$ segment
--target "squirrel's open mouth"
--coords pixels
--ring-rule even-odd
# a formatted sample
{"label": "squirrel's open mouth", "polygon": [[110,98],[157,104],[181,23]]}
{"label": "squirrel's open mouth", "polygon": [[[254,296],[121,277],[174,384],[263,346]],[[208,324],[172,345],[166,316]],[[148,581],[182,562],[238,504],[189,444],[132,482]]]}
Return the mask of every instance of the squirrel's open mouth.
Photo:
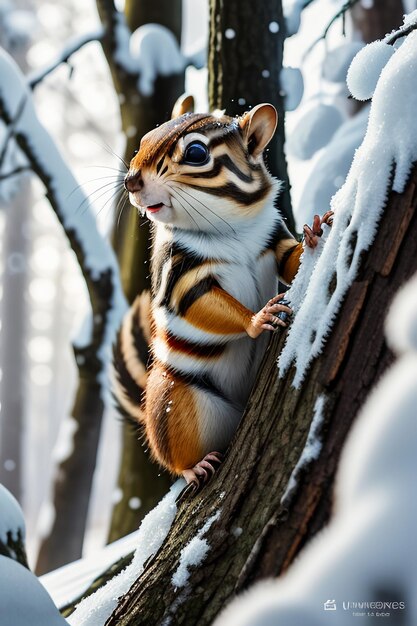
{"label": "squirrel's open mouth", "polygon": [[155,212],[157,212],[165,205],[161,202],[154,205],[147,206],[146,209],[147,210],[154,213]]}

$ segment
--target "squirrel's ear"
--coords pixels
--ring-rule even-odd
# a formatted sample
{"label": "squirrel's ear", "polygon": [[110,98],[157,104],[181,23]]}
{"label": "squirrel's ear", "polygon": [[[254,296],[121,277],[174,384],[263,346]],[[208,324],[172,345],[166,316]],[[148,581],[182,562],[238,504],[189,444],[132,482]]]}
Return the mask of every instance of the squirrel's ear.
{"label": "squirrel's ear", "polygon": [[194,112],[194,108],[195,104],[193,96],[184,94],[179,97],[175,103],[172,111],[171,118],[172,119],[176,118],[186,113]]}
{"label": "squirrel's ear", "polygon": [[247,144],[248,152],[255,158],[259,157],[274,135],[278,119],[278,115],[274,106],[270,104],[259,104],[242,116],[239,120],[239,124],[243,132],[244,138]]}

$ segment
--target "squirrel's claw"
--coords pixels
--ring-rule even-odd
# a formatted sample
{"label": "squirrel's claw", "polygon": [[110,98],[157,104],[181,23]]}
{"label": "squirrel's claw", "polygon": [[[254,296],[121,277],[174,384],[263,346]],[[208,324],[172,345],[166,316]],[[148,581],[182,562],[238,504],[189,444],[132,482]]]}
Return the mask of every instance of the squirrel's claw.
{"label": "squirrel's claw", "polygon": [[323,235],[322,225],[325,224],[331,227],[333,223],[333,218],[334,212],[329,209],[321,218],[318,214],[314,215],[312,227],[309,227],[306,223],[303,227],[303,234],[305,243],[308,247],[313,248],[317,247],[318,242],[318,238]]}
{"label": "squirrel's claw", "polygon": [[325,224],[331,227],[333,223],[333,219],[334,213],[332,210],[328,210],[322,217],[321,220],[321,224]]}
{"label": "squirrel's claw", "polygon": [[216,470],[215,465],[222,463],[223,456],[218,452],[212,452],[208,454],[198,463],[192,468],[184,470],[182,474],[186,481],[187,485],[178,497],[177,502],[181,501],[191,493],[193,494],[200,490],[203,485],[210,480],[210,479],[214,474]]}

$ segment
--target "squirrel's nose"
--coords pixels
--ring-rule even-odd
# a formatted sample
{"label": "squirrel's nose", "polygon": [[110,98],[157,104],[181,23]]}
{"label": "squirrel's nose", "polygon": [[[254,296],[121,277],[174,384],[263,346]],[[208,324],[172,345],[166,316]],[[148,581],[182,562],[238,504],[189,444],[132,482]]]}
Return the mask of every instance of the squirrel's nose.
{"label": "squirrel's nose", "polygon": [[143,182],[140,171],[137,171],[132,174],[127,174],[124,180],[125,189],[129,192],[133,193],[141,190],[143,186]]}

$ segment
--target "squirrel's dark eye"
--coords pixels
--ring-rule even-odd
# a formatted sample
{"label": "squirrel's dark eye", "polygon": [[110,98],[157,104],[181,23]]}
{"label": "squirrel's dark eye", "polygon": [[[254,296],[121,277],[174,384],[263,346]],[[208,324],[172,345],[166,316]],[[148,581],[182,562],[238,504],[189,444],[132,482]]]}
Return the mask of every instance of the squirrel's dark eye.
{"label": "squirrel's dark eye", "polygon": [[185,164],[194,165],[204,165],[209,159],[209,151],[206,145],[201,142],[191,142],[187,147],[184,154],[183,161]]}

